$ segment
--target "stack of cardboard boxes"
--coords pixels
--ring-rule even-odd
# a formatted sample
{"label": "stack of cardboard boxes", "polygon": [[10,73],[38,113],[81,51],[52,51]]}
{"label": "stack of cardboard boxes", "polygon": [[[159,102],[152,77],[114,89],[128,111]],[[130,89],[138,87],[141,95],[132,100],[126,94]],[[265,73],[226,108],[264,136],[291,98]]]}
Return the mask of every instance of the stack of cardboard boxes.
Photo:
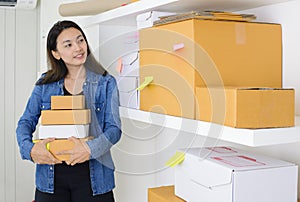
{"label": "stack of cardboard boxes", "polygon": [[91,119],[90,110],[85,108],[85,99],[83,95],[77,95],[75,96],[51,96],[51,110],[43,110],[41,114],[41,124],[38,130],[38,139],[55,138],[57,139],[49,143],[47,147],[52,154],[57,158],[62,161],[68,160],[69,155],[55,155],[59,151],[73,149],[74,143],[67,139],[72,136],[78,138],[82,139],[84,141],[88,139],[89,131],[89,124]]}
{"label": "stack of cardboard boxes", "polygon": [[153,82],[140,92],[140,109],[169,115],[214,122],[237,128],[256,128],[287,127],[294,126],[294,89],[282,89],[282,39],[281,26],[277,24],[253,22],[205,20],[192,18],[169,23],[150,28],[140,30],[140,79],[141,83],[147,76],[153,76]]}

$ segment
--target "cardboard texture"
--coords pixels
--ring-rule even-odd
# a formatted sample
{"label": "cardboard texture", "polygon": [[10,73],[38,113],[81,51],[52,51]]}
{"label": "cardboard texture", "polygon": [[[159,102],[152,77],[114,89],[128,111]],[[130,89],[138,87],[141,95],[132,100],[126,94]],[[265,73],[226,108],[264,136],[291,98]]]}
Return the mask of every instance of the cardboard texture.
{"label": "cardboard texture", "polygon": [[[194,101],[195,87],[215,86],[264,87],[281,88],[282,84],[282,50],[281,27],[279,24],[272,24],[226,21],[219,21],[192,19],[140,30],[140,78],[141,82],[146,76],[154,76],[154,82],[142,91],[140,97],[141,104],[140,109],[146,111],[163,112],[170,115],[180,116],[188,118],[195,118],[195,105]],[[182,98],[179,92],[184,91],[182,86],[188,88]],[[165,110],[152,110],[158,107]],[[172,77],[178,77],[175,81]]]}
{"label": "cardboard texture", "polygon": [[87,125],[40,125],[38,128],[38,139],[54,138],[53,137],[60,139],[63,138],[75,137],[78,138],[86,138],[89,134],[89,124],[85,124]]}
{"label": "cardboard texture", "polygon": [[85,107],[85,97],[82,95],[77,95],[75,96],[51,96],[51,108],[52,110],[63,109],[84,109]]}
{"label": "cardboard texture", "polygon": [[226,147],[216,147],[212,148],[194,148],[185,150],[185,160],[180,164],[175,167],[175,194],[187,201],[192,202],[206,201],[223,202],[251,202],[255,201],[274,202],[292,202],[297,201],[297,190],[298,168],[295,164],[251,153],[244,152],[231,147],[229,151]]}
{"label": "cardboard texture", "polygon": [[59,125],[76,124],[80,125],[85,124],[89,124],[91,119],[90,110],[88,109],[83,109],[81,110],[42,110],[41,115],[41,124],[44,125]]}
{"label": "cardboard texture", "polygon": [[160,187],[148,188],[148,202],[185,202],[184,200],[176,196],[175,195],[174,190],[174,186],[162,186]]}
{"label": "cardboard texture", "polygon": [[212,122],[238,128],[267,128],[286,127],[290,127],[295,125],[294,121],[295,117],[294,113],[295,105],[294,100],[295,94],[293,89],[280,89],[258,88],[236,88],[232,87],[218,88],[204,88],[196,87],[197,109],[196,119],[209,122]]}

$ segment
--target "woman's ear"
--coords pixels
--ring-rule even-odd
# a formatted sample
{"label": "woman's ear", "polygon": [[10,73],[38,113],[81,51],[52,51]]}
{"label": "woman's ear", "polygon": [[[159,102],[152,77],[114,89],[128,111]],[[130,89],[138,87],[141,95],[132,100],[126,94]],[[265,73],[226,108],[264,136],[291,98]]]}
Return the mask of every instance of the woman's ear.
{"label": "woman's ear", "polygon": [[53,50],[51,52],[54,58],[58,60],[62,59],[61,58],[58,52]]}

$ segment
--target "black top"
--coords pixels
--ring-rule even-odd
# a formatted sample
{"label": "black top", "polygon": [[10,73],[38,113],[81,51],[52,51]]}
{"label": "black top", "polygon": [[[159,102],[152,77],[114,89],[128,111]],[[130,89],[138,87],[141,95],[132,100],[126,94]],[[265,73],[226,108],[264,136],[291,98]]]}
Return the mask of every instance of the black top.
{"label": "black top", "polygon": [[[73,95],[75,94],[73,94],[71,94],[65,87],[64,85],[63,87],[64,95],[66,96]],[[82,91],[78,94],[75,95],[83,95],[83,91]]]}

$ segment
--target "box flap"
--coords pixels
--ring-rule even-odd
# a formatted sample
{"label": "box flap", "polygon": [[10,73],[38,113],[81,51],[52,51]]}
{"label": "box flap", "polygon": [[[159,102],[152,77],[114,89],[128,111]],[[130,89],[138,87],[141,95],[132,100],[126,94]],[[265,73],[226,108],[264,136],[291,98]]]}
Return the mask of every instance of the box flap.
{"label": "box flap", "polygon": [[185,155],[185,159],[183,163],[177,166],[180,169],[184,170],[184,171],[190,180],[200,186],[204,187],[208,189],[212,189],[219,186],[227,185],[232,183],[232,177],[233,171],[231,168],[223,167],[225,166],[220,166],[211,161],[208,161],[204,158],[198,157],[203,155],[202,151],[199,150],[199,152],[196,156],[196,150],[194,150],[192,154],[188,152]]}

